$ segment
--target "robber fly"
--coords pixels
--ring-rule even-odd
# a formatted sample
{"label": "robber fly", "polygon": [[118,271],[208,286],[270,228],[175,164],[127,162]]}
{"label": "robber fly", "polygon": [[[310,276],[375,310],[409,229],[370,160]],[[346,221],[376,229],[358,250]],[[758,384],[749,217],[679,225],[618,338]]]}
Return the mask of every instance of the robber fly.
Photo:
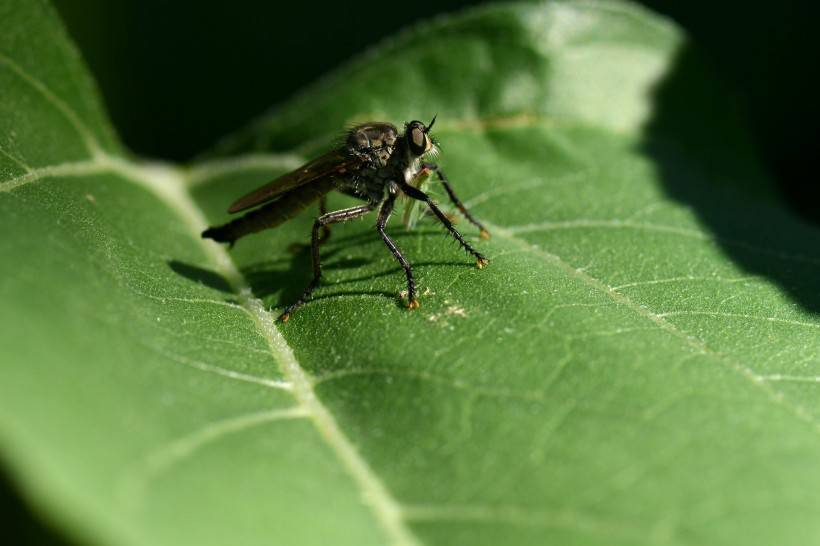
{"label": "robber fly", "polygon": [[[330,225],[361,217],[378,209],[377,230],[386,245],[405,271],[407,282],[408,308],[419,308],[411,265],[384,230],[399,194],[427,205],[429,209],[468,253],[475,257],[479,269],[488,264],[488,259],[470,245],[454,227],[450,220],[420,187],[433,172],[437,175],[452,202],[470,222],[479,228],[482,238],[489,238],[489,232],[473,217],[457,197],[443,172],[436,164],[423,161],[437,152],[437,145],[429,134],[436,117],[426,127],[421,121],[411,121],[405,125],[402,135],[393,124],[385,122],[369,122],[354,127],[348,131],[343,144],[322,156],[242,197],[230,206],[228,213],[235,213],[259,207],[226,224],[204,230],[202,237],[233,245],[236,240],[246,235],[277,226],[292,218],[314,202],[319,201],[320,215],[314,222],[311,243],[314,276],[300,298],[286,309],[279,318],[284,321],[307,300],[319,284],[321,276],[320,247],[330,236]],[[364,200],[366,204],[326,213],[325,195],[333,190]]]}

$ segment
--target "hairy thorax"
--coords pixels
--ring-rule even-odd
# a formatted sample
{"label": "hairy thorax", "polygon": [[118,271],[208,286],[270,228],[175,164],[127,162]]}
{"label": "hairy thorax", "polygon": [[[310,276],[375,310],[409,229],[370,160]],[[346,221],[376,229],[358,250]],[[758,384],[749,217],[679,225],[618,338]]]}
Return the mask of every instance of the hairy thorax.
{"label": "hairy thorax", "polygon": [[422,166],[419,158],[411,158],[401,138],[398,138],[392,146],[383,146],[369,150],[358,149],[355,153],[364,159],[366,164],[353,175],[337,180],[337,187],[344,192],[354,195],[375,204],[383,202],[389,193],[395,194],[400,192],[398,181],[410,182],[417,174]]}

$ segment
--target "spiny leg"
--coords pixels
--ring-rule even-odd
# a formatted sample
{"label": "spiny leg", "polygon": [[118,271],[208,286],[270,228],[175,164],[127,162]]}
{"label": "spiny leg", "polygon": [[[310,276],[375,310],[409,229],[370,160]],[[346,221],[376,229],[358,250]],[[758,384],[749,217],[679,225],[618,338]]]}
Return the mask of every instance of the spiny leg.
{"label": "spiny leg", "polygon": [[[297,254],[307,250],[310,244],[299,242],[294,242],[289,245],[288,249],[292,254]],[[331,235],[331,230],[330,225],[324,225],[322,228],[321,235],[318,243],[320,246],[326,243],[329,239]],[[319,210],[320,216],[327,214],[327,204],[326,195],[322,195],[319,200]],[[340,189],[340,192],[359,198],[362,197]]]}
{"label": "spiny leg", "polygon": [[386,234],[385,229],[388,220],[392,211],[396,197],[396,194],[391,193],[383,204],[379,212],[376,228],[386,245],[405,271],[408,289],[408,307],[411,309],[417,309],[419,304],[415,297],[416,289],[411,266],[392,239]]}
{"label": "spiny leg", "polygon": [[489,263],[488,259],[472,247],[455,228],[452,223],[447,217],[430,198],[429,196],[422,191],[404,182],[400,182],[400,187],[405,194],[412,198],[425,202],[434,214],[466,251],[473,255],[476,259],[477,268],[481,269]]}
{"label": "spiny leg", "polygon": [[472,215],[461,202],[454,192],[447,178],[439,166],[434,163],[425,163],[423,167],[436,173],[443,185],[451,201],[465,217],[467,220],[480,229],[480,236],[485,239],[488,239],[490,235],[487,229],[475,218]]}
{"label": "spiny leg", "polygon": [[279,317],[283,322],[288,320],[291,314],[305,303],[307,299],[319,284],[321,276],[321,267],[319,247],[321,246],[319,232],[321,228],[330,224],[342,222],[363,216],[373,210],[374,206],[370,204],[367,204],[324,214],[315,220],[312,230],[312,242],[311,246],[313,266],[313,278],[304,291],[301,297],[293,304],[288,307]]}

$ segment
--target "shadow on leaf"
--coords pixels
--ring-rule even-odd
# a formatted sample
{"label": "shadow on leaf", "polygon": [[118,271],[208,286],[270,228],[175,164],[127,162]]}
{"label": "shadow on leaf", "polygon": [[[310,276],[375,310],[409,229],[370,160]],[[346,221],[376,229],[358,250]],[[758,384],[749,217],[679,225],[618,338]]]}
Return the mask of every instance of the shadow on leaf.
{"label": "shadow on leaf", "polygon": [[[260,298],[278,295],[277,306],[285,306],[295,301],[299,298],[312,275],[312,259],[310,253],[310,248],[306,245],[291,247],[297,251],[292,253],[289,266],[283,269],[275,268],[276,260],[267,260],[254,263],[242,268],[242,273],[247,280],[253,293]],[[364,258],[344,258],[337,260],[332,259],[342,248],[335,248],[322,251],[322,265],[323,271],[328,271],[359,268],[371,262]]]}
{"label": "shadow on leaf", "polygon": [[225,293],[233,293],[233,290],[227,280],[219,274],[211,270],[194,265],[171,259],[168,263],[169,267],[176,273],[188,279]]}
{"label": "shadow on leaf", "polygon": [[3,534],[10,544],[21,546],[73,546],[79,543],[59,533],[54,522],[47,520],[18,493],[19,484],[15,484],[10,471],[3,466],[0,466],[0,507],[4,516],[4,524]]}
{"label": "shadow on leaf", "polygon": [[[329,272],[362,268],[372,263],[372,259],[350,256],[338,257],[338,255],[362,244],[377,243],[380,251],[388,252],[374,232],[366,232],[334,238],[329,245],[321,248],[323,281],[309,301],[316,301],[341,297],[363,296],[384,297],[395,301],[398,307],[406,308],[406,300],[400,295],[404,289],[405,276],[401,267],[395,266],[340,280],[330,280],[326,277]],[[312,276],[312,261],[309,244],[295,243],[289,247],[290,252],[286,256],[254,262],[241,268],[241,272],[255,296],[262,299],[273,298],[265,302],[275,307],[285,307],[299,298]],[[227,280],[218,273],[210,269],[172,259],[167,265],[176,273],[188,279],[227,294],[233,294],[233,290]],[[396,276],[396,291],[372,289],[333,291],[332,286],[371,281],[390,276]],[[415,268],[432,266],[473,267],[472,261],[420,261],[413,264]],[[435,230],[413,231],[398,231],[390,236],[397,240],[441,234]]]}
{"label": "shadow on leaf", "polygon": [[777,284],[806,310],[820,312],[820,230],[791,211],[766,174],[726,91],[718,87],[714,78],[704,77],[706,64],[700,54],[690,46],[686,46],[679,54],[671,71],[655,90],[653,116],[640,149],[654,160],[668,195],[678,201],[690,206],[727,256],[749,273],[766,277]]}

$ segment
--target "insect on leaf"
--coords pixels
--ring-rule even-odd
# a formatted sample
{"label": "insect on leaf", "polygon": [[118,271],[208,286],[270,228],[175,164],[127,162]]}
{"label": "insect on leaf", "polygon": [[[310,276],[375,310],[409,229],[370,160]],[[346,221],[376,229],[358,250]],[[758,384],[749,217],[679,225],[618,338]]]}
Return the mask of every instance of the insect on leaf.
{"label": "insect on leaf", "polygon": [[[820,346],[817,287],[820,234],[787,210],[742,141],[742,129],[727,115],[701,115],[730,98],[705,86],[710,76],[690,61],[681,31],[667,20],[630,4],[595,1],[506,4],[424,22],[347,65],[224,142],[210,158],[185,167],[139,163],[118,144],[86,68],[46,3],[14,0],[0,6],[0,451],[10,483],[35,513],[74,543],[113,545],[293,545],[376,546],[679,545],[819,545],[820,538]],[[388,230],[416,269],[421,308],[410,312],[399,302],[403,275],[368,219],[337,226],[325,247],[324,285],[287,325],[274,323],[276,312],[301,292],[310,275],[309,256],[288,247],[308,241],[315,211],[240,241],[232,251],[198,237],[203,228],[227,220],[226,206],[241,195],[327,151],[326,143],[353,119],[376,119],[397,123],[439,115],[433,132],[445,147],[439,161],[460,197],[493,234],[487,242],[465,221],[458,227],[492,262],[481,272],[431,224],[407,233],[397,212]],[[352,206],[352,198],[336,196],[329,208]]]}

